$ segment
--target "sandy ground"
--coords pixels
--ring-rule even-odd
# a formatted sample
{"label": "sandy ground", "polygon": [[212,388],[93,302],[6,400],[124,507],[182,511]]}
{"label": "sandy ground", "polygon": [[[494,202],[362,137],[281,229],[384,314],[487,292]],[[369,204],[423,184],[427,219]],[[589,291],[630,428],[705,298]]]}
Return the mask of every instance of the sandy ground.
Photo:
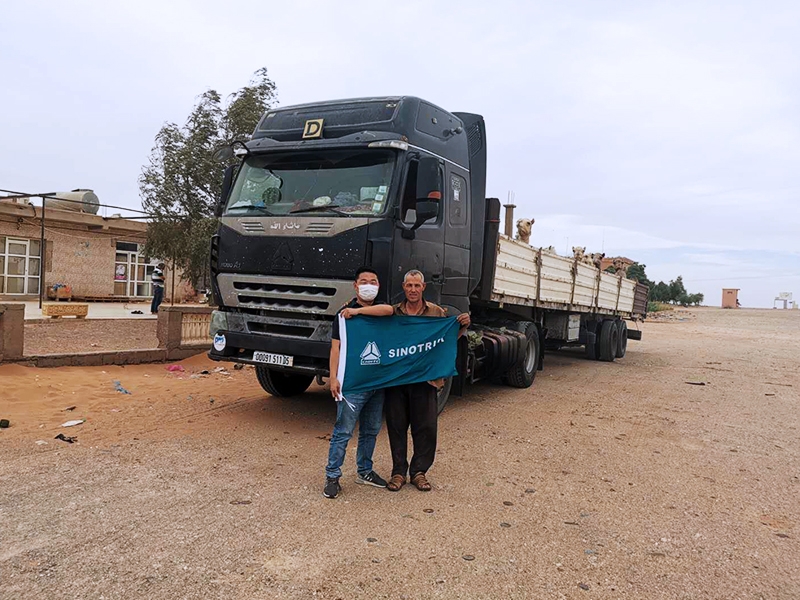
{"label": "sandy ground", "polygon": [[[320,496],[334,405],[326,391],[317,387],[298,400],[277,400],[261,392],[250,369],[194,378],[189,373],[214,365],[201,356],[185,361],[185,374],[169,374],[162,365],[39,370],[15,365],[0,367],[0,416],[11,419],[12,427],[0,433],[0,598],[642,598],[795,599],[800,597],[800,374],[800,312],[699,309],[690,321],[645,324],[645,341],[630,343],[628,357],[613,364],[586,361],[576,353],[553,354],[529,391],[480,384],[450,404],[440,420],[440,448],[431,475],[435,490],[427,495],[407,486],[398,494],[354,485],[353,450],[347,454],[343,496],[333,502]],[[389,470],[388,441],[380,433],[375,468],[385,475]],[[87,418],[82,426],[63,429],[58,425],[72,418]],[[74,445],[52,439],[61,432],[79,437]],[[114,391],[115,379],[132,394]]]}
{"label": "sandy ground", "polygon": [[118,319],[113,321],[102,319],[89,320],[59,319],[58,320],[29,323],[25,323],[24,352],[26,356],[46,354],[72,353],[158,348],[157,319],[141,320]]}

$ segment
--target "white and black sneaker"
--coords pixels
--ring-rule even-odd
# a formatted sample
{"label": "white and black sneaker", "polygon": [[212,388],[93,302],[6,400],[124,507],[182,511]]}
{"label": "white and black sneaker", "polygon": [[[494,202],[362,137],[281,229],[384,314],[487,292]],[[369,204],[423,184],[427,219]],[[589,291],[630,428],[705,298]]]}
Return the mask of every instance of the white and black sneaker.
{"label": "white and black sneaker", "polygon": [[339,478],[328,477],[323,491],[323,496],[330,499],[334,499],[338,496],[341,491],[341,486],[339,483]]}
{"label": "white and black sneaker", "polygon": [[386,488],[387,482],[375,472],[372,471],[365,475],[359,474],[355,481],[357,484],[368,485],[381,488]]}

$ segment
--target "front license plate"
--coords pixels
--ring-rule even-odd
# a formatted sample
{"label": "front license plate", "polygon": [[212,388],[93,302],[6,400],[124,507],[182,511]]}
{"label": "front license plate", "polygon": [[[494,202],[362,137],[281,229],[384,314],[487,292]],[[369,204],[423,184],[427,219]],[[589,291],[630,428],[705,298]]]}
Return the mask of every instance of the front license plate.
{"label": "front license plate", "polygon": [[293,366],[293,357],[286,355],[255,351],[253,355],[253,361],[261,363],[289,367]]}

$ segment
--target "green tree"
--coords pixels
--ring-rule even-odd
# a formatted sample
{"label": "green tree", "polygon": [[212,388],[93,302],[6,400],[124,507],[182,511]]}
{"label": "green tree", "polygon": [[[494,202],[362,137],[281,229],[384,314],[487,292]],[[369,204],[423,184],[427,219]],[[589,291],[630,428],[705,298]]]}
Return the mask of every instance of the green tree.
{"label": "green tree", "polygon": [[652,290],[655,284],[647,278],[645,271],[646,265],[638,263],[632,263],[627,269],[626,274],[627,278],[636,280],[637,281],[648,286]]}
{"label": "green tree", "polygon": [[247,140],[265,111],[276,104],[277,90],[275,83],[269,78],[266,67],[255,72],[249,84],[224,99],[216,90],[209,90],[200,95],[193,109],[183,125],[165,123],[159,131],[147,165],[143,167],[139,182],[143,208],[152,215],[146,245],[146,255],[174,262],[197,288],[207,282],[209,243],[217,225],[214,210],[221,191],[223,166],[211,159],[214,149],[237,140]]}
{"label": "green tree", "polygon": [[687,292],[683,283],[682,276],[678,276],[675,280],[670,281],[669,288],[669,301],[675,303],[681,303],[683,299],[687,296]]}
{"label": "green tree", "polygon": [[686,297],[687,305],[695,305],[699,306],[703,302],[704,298],[704,294],[700,293],[693,293],[695,294],[690,294]]}
{"label": "green tree", "polygon": [[669,302],[670,296],[670,290],[669,285],[661,281],[660,281],[651,288],[650,299],[657,302]]}

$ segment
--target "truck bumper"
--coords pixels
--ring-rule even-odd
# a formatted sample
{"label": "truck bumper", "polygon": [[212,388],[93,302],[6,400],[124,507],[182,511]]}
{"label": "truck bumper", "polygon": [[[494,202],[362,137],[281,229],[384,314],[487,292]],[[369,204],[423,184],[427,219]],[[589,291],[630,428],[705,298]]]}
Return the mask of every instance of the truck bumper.
{"label": "truck bumper", "polygon": [[[328,370],[330,350],[330,321],[311,321],[303,319],[264,317],[240,313],[227,313],[215,314],[221,311],[215,311],[211,324],[225,327],[212,332],[215,342],[208,354],[209,358],[216,361],[237,362],[256,365],[263,364],[253,360],[254,351],[260,351],[291,356],[294,364],[290,367],[269,365],[270,369],[286,372],[328,376]],[[298,333],[303,335],[292,335],[269,333],[273,330]]]}

